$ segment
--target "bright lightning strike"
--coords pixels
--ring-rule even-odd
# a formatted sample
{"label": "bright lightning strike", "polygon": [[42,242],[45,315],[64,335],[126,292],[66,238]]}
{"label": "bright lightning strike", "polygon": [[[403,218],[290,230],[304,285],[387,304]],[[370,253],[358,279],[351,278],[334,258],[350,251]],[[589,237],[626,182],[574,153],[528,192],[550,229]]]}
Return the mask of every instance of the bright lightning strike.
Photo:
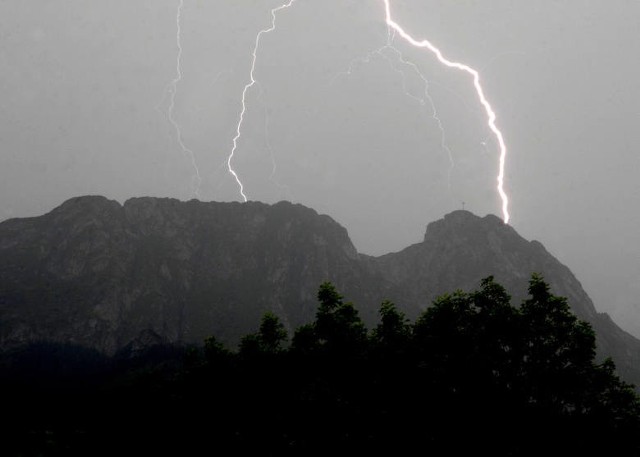
{"label": "bright lightning strike", "polygon": [[238,141],[241,137],[242,127],[247,109],[246,102],[247,93],[257,82],[255,78],[255,70],[259,46],[262,36],[275,30],[276,26],[276,21],[277,15],[281,10],[289,8],[297,0],[289,0],[288,2],[271,10],[272,21],[270,27],[262,30],[257,34],[254,47],[252,53],[252,61],[250,73],[250,81],[244,87],[242,94],[242,108],[236,130],[236,134],[233,140],[233,146],[227,160],[227,165],[229,171],[235,179],[239,187],[240,193],[246,203],[248,199],[244,191],[244,187],[238,175],[231,165],[238,145]]}
{"label": "bright lightning strike", "polygon": [[392,18],[391,11],[390,0],[383,0],[385,7],[385,18],[387,26],[391,28],[401,36],[407,42],[416,47],[425,48],[432,52],[440,62],[448,67],[461,70],[469,74],[473,77],[474,85],[480,101],[486,111],[488,118],[488,125],[490,129],[494,134],[498,142],[500,150],[499,169],[497,180],[498,183],[497,188],[502,201],[502,205],[503,219],[506,225],[509,221],[510,217],[508,209],[509,200],[504,188],[504,173],[507,150],[502,133],[496,126],[496,116],[490,104],[484,95],[484,91],[480,83],[479,73],[474,69],[464,64],[451,61],[445,58],[440,50],[427,40],[417,40],[410,35],[396,22]]}
{"label": "bright lightning strike", "polygon": [[175,130],[177,141],[183,153],[189,158],[195,174],[192,179],[192,186],[193,194],[198,198],[200,198],[199,192],[202,182],[200,174],[193,151],[186,147],[183,138],[181,129],[174,116],[174,112],[176,101],[177,88],[182,79],[182,52],[183,54],[181,35],[182,37],[181,24],[182,13],[184,8],[184,0],[180,0],[177,10],[176,19],[176,24],[177,28],[176,35],[176,44],[178,50],[176,60],[176,75],[169,85],[167,89],[170,101],[167,113],[167,118]]}
{"label": "bright lightning strike", "polygon": [[[381,51],[385,48],[391,49],[398,54],[399,62],[413,66],[425,83],[425,94],[430,103],[433,113],[433,117],[437,121],[442,133],[442,145],[452,161],[450,152],[445,141],[443,128],[435,110],[432,100],[428,93],[428,81],[418,70],[416,66],[404,60],[400,52],[391,45],[392,35],[397,34],[414,47],[425,48],[432,52],[441,63],[448,67],[464,71],[472,76],[475,90],[482,105],[488,117],[487,123],[497,140],[500,149],[499,166],[497,181],[497,189],[502,202],[503,221],[509,223],[510,215],[508,210],[509,200],[504,188],[504,174],[507,149],[503,136],[496,124],[496,115],[485,95],[481,85],[478,71],[462,63],[451,61],[444,57],[441,51],[429,41],[425,39],[421,41],[414,38],[410,35],[392,18],[390,0],[383,0],[385,7],[385,20],[389,33],[389,39],[386,46],[374,52],[382,55]],[[259,46],[262,36],[275,30],[277,13],[290,7],[296,0],[289,1],[271,10],[272,21],[270,27],[262,30],[257,34],[252,54],[252,62],[250,74],[250,80],[244,87],[242,94],[242,109],[240,114],[232,149],[227,160],[228,169],[235,179],[240,189],[240,193],[244,201],[248,201],[244,191],[244,187],[238,175],[231,165],[242,133],[242,127],[247,109],[246,101],[247,93],[257,82],[255,78],[255,70]]]}

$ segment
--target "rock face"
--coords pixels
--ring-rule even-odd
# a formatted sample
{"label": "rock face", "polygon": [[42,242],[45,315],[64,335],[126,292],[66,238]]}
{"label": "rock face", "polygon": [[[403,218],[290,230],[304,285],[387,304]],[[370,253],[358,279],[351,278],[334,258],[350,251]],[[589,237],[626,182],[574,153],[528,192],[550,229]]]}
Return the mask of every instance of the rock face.
{"label": "rock face", "polygon": [[124,206],[101,197],[78,197],[70,200],[46,215],[37,218],[8,220],[0,225],[0,342],[3,348],[29,341],[45,340],[89,346],[111,354],[138,337],[141,331],[151,330],[173,342],[188,343],[199,342],[212,333],[228,343],[235,343],[239,336],[254,330],[261,315],[269,309],[280,315],[288,326],[295,327],[313,317],[316,307],[315,292],[322,281],[331,280],[356,300],[368,301],[375,296],[366,286],[371,278],[348,237],[346,230],[331,219],[305,207],[284,202],[271,206],[260,204],[181,202],[169,199],[138,198],[127,201]]}
{"label": "rock face", "polygon": [[573,274],[545,250],[539,242],[525,240],[495,216],[480,218],[466,211],[456,211],[429,225],[424,240],[399,252],[375,258],[358,254],[343,227],[330,218],[303,206],[290,204],[180,202],[172,199],[136,198],[122,204],[99,197],[81,197],[72,199],[42,217],[8,220],[0,224],[0,347],[6,349],[32,342],[47,341],[84,346],[112,354],[125,349],[136,350],[155,341],[174,343],[198,343],[211,334],[232,345],[240,336],[255,330],[264,311],[274,311],[290,329],[312,319],[317,306],[315,295],[319,283],[331,280],[348,299],[355,302],[366,322],[374,324],[379,303],[387,297],[393,300],[411,317],[416,317],[437,295],[457,289],[470,290],[477,288],[481,279],[491,274],[513,294],[516,303],[526,296],[527,282],[532,272],[542,273],[555,294],[566,296],[576,315],[592,323],[597,332],[600,354],[613,356],[624,379],[640,384],[640,342],[617,327],[606,314],[599,314]]}
{"label": "rock face", "polygon": [[399,252],[385,255],[373,260],[373,264],[396,286],[400,299],[415,303],[423,309],[439,295],[458,289],[469,290],[476,288],[482,278],[492,275],[510,292],[517,303],[527,296],[527,286],[532,273],[542,273],[554,292],[567,297],[572,305],[573,311],[583,320],[593,320],[597,315],[593,304],[569,269],[559,262],[537,241],[528,241],[517,234],[515,230],[493,215],[480,218],[467,211],[454,211],[438,221],[429,224],[423,241]]}
{"label": "rock face", "polygon": [[370,264],[394,285],[387,296],[398,303],[411,303],[424,310],[438,295],[459,289],[472,290],[477,288],[481,279],[491,275],[512,294],[512,303],[519,304],[527,295],[528,281],[533,273],[541,273],[550,286],[553,294],[566,297],[574,313],[581,319],[590,322],[596,331],[599,357],[613,357],[621,377],[640,386],[640,341],[618,327],[606,313],[597,313],[593,303],[571,271],[551,255],[538,241],[526,241],[512,228],[493,215],[480,218],[467,211],[454,211],[438,221],[429,224],[423,242],[410,246],[402,251],[371,259]]}

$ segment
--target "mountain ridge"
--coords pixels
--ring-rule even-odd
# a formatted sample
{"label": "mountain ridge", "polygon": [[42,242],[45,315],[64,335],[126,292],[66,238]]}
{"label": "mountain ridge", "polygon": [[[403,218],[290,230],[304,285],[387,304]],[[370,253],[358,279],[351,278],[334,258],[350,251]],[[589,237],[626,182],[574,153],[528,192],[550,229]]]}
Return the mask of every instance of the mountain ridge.
{"label": "mountain ridge", "polygon": [[169,198],[135,197],[122,204],[98,195],[71,198],[45,215],[0,222],[0,346],[6,349],[41,340],[82,345],[112,355],[150,331],[169,342],[181,344],[199,343],[212,333],[228,344],[236,344],[240,336],[254,330],[263,312],[275,312],[290,330],[311,320],[316,310],[315,291],[321,282],[331,280],[344,295],[355,303],[366,323],[375,324],[380,301],[391,298],[411,318],[415,318],[437,296],[457,289],[474,290],[482,278],[491,275],[511,293],[516,303],[526,296],[527,282],[533,272],[542,273],[556,295],[566,296],[576,315],[592,324],[598,335],[598,345],[601,356],[612,355],[625,379],[640,384],[638,361],[640,342],[619,328],[608,315],[598,312],[575,276],[537,241],[528,241],[494,215],[479,217],[461,209],[428,224],[423,241],[396,252],[375,257],[358,253],[344,227],[330,217],[302,205],[282,201],[272,205],[259,202],[232,203],[190,201],[184,202]]}

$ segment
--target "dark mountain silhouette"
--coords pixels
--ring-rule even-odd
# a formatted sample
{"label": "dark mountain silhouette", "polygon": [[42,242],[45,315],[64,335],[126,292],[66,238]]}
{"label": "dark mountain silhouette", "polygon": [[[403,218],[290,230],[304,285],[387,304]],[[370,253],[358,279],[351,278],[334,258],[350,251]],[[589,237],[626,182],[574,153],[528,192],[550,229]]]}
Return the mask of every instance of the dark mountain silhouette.
{"label": "dark mountain silhouette", "polygon": [[378,258],[358,254],[345,229],[329,217],[301,205],[282,202],[272,205],[257,203],[180,202],[172,199],[134,198],[122,205],[102,197],[77,197],[41,217],[8,220],[0,224],[0,346],[5,351],[43,342],[86,347],[108,355],[143,350],[145,345],[201,343],[210,334],[231,345],[256,328],[265,311],[275,312],[290,330],[313,319],[317,305],[315,294],[319,284],[328,280],[357,305],[366,323],[374,324],[382,299],[393,299],[409,317],[416,317],[437,295],[459,289],[476,289],[481,279],[492,274],[518,300],[524,297],[531,272],[542,273],[556,295],[567,296],[575,314],[595,326],[600,357],[612,356],[623,379],[640,385],[640,341],[620,329],[606,314],[599,313],[572,273],[535,241],[528,242],[494,216],[478,217],[466,211],[456,211],[429,225],[423,242]]}

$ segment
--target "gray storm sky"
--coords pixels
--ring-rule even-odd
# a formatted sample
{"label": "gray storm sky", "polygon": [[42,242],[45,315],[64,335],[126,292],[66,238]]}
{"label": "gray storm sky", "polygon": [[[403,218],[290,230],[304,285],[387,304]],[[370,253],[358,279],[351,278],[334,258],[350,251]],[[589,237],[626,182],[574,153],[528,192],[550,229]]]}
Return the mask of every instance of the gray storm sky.
{"label": "gray storm sky", "polygon": [[[250,199],[271,202],[286,199],[308,205],[345,225],[359,251],[377,255],[421,241],[426,224],[465,204],[475,214],[501,213],[495,185],[498,164],[497,147],[468,75],[442,66],[428,52],[412,49],[396,38],[395,45],[405,61],[415,64],[428,81],[438,121],[424,98],[424,83],[411,65],[402,62],[392,49],[371,54],[387,42],[382,0],[297,0],[293,7],[279,14],[276,32],[263,36],[255,74],[259,83],[248,92],[245,122],[234,163]],[[428,38],[452,60],[463,62],[480,71],[486,94],[497,114],[497,122],[507,141],[506,187],[511,199],[512,225],[525,237],[539,240],[577,275],[601,311],[607,311],[624,327],[640,336],[640,3],[636,0],[515,1],[392,0],[393,17],[417,38]],[[0,0],[0,219],[42,214],[73,195],[100,194],[122,201],[140,194],[192,199],[194,170],[188,157],[183,154],[167,115],[170,104],[169,84],[176,78],[176,13],[180,0]],[[238,119],[242,88],[248,81],[255,33],[271,24],[270,10],[283,2],[268,0],[184,0],[181,24],[182,62],[173,115],[182,129],[184,144],[193,151],[202,181],[199,194],[203,200],[239,200],[238,188],[225,166]]]}

